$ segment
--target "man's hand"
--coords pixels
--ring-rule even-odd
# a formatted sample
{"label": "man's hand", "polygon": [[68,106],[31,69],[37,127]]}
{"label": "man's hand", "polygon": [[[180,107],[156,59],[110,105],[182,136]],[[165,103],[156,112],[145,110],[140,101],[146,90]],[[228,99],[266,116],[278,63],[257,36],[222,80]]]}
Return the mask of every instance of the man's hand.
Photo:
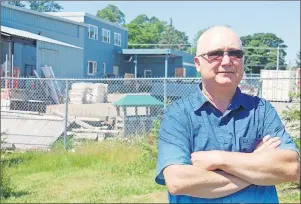
{"label": "man's hand", "polygon": [[195,152],[191,154],[191,160],[193,165],[206,170],[211,171],[216,170],[218,165],[222,162],[219,153],[219,151],[215,150],[211,150],[213,151],[201,151]]}
{"label": "man's hand", "polygon": [[278,147],[281,143],[281,141],[279,137],[277,137],[271,138],[270,135],[266,135],[268,136],[265,136],[259,144],[258,144],[253,152],[256,153],[257,153],[271,149],[274,149]]}

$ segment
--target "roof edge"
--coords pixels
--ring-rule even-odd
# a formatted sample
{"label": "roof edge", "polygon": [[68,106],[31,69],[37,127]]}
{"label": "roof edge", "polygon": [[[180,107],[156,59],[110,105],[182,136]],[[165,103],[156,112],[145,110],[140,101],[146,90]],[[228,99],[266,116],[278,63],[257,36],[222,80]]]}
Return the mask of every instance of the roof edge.
{"label": "roof edge", "polygon": [[[100,18],[89,13],[85,12],[44,12],[47,13],[52,13],[49,15],[54,14],[59,14],[54,16],[69,17],[82,17],[86,16],[93,19],[106,24],[128,31],[128,28],[126,28],[122,26]],[[87,23],[83,22],[86,24],[89,24]]]}
{"label": "roof edge", "polygon": [[61,21],[73,24],[78,25],[85,27],[88,27],[88,25],[74,21],[70,20],[60,17],[55,16],[50,14],[47,14],[47,12],[40,12],[29,10],[30,9],[21,8],[17,6],[9,5],[10,4],[3,2],[5,3],[1,3],[1,6],[4,7],[9,8],[20,11],[25,12],[36,15],[41,16],[48,18],[50,18]]}
{"label": "roof edge", "polygon": [[126,28],[115,23],[110,22],[106,20],[100,18],[96,16],[94,16],[91,14],[84,12],[85,16],[86,16],[93,19],[100,21],[100,22],[108,24],[121,29],[128,31],[128,28]]}

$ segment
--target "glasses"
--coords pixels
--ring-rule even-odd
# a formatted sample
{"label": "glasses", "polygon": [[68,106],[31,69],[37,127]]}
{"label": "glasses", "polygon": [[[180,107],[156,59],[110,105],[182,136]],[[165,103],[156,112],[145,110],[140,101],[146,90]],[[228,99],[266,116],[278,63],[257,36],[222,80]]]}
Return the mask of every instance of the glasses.
{"label": "glasses", "polygon": [[214,50],[216,51],[212,51],[202,54],[198,55],[198,57],[200,56],[206,58],[203,56],[207,55],[208,61],[218,60],[222,60],[223,56],[227,54],[231,59],[239,59],[243,58],[244,52],[241,50],[232,50],[226,51],[218,50]]}

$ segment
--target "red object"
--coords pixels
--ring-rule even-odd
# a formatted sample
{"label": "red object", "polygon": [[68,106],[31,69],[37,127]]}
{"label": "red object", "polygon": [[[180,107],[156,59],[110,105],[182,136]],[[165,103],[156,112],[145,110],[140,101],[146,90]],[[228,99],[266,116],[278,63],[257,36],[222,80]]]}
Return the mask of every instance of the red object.
{"label": "red object", "polygon": [[[6,82],[7,84],[7,88],[14,88],[18,88],[19,82],[19,80],[18,79],[16,80],[13,79],[11,82],[11,80],[7,80]],[[13,76],[14,78],[19,78],[20,74],[20,68],[13,68]],[[12,86],[13,83],[13,87]]]}

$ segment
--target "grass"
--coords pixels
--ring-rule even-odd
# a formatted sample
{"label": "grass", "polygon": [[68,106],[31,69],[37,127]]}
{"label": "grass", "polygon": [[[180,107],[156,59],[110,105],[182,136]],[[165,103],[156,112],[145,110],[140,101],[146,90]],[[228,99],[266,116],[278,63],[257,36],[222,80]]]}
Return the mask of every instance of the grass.
{"label": "grass", "polygon": [[152,154],[145,149],[141,148],[140,142],[105,141],[101,143],[91,143],[84,145],[73,152],[71,150],[66,152],[59,149],[48,152],[15,153],[10,155],[6,158],[5,163],[8,167],[10,172],[13,176],[12,181],[15,186],[13,196],[2,201],[11,203],[28,202],[32,203],[35,202],[73,202],[122,202],[126,201],[130,202],[132,198],[137,196],[137,199],[154,192],[163,192],[164,188],[154,183],[154,170],[156,164]]}
{"label": "grass", "polygon": [[[156,161],[156,153],[153,148],[142,141],[119,141],[114,140],[98,143],[88,143],[80,147],[74,152],[71,149],[66,152],[57,148],[50,152],[41,152],[15,153],[6,157],[5,164],[9,168],[15,188],[12,196],[2,201],[8,203],[21,203],[25,202],[34,203],[42,202],[51,203],[65,202],[72,203],[130,202],[165,203],[168,201],[166,191],[164,187],[157,185],[154,181]],[[295,183],[286,183],[277,186],[280,200],[281,203],[299,203],[300,199],[300,193]]]}

